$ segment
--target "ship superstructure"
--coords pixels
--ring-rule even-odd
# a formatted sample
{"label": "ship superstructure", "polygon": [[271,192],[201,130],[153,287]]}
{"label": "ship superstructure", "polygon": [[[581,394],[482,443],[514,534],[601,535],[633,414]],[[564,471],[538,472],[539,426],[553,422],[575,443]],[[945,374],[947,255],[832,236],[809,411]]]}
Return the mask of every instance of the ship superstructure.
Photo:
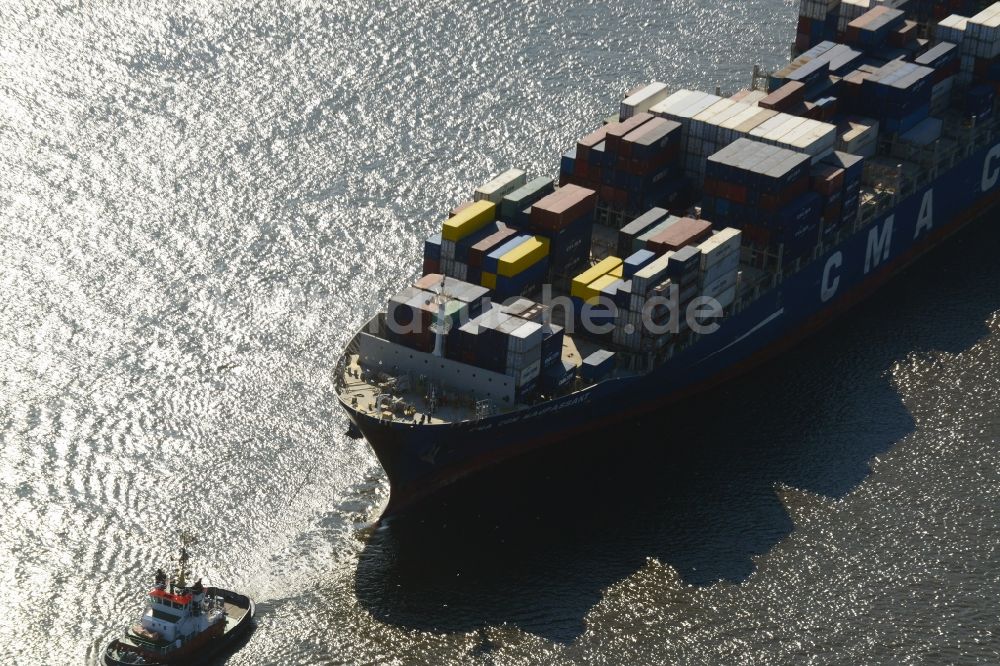
{"label": "ship superstructure", "polygon": [[122,664],[188,664],[199,663],[213,656],[248,628],[254,609],[253,603],[248,597],[218,588],[205,586],[200,578],[192,584],[188,583],[190,558],[187,547],[191,541],[185,540],[181,548],[175,575],[170,577],[161,568],[156,572],[153,586],[146,597],[146,607],[138,621],[130,626],[121,636],[110,643],[105,653],[105,663],[111,666]]}
{"label": "ship superstructure", "polygon": [[1000,3],[803,0],[793,62],[775,73],[754,72],[753,86],[727,97],[651,83],[626,93],[618,113],[563,154],[558,181],[512,169],[476,190],[473,201],[459,205],[425,246],[423,273],[355,336],[336,369],[339,396],[351,419],[372,445],[391,481],[390,512],[497,461],[705,390],[770,357],[844,311],[995,202],[1000,181],[1000,142],[994,108],[1000,80]]}

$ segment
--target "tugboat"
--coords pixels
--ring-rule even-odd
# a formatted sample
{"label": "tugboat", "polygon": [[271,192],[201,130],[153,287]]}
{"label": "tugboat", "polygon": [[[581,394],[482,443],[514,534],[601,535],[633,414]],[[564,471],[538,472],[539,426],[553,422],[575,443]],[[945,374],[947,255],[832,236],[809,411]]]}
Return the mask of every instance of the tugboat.
{"label": "tugboat", "polygon": [[148,594],[147,607],[139,621],[134,624],[119,638],[112,640],[105,650],[104,659],[105,666],[149,666],[203,663],[234,644],[252,625],[255,608],[254,602],[247,596],[220,588],[204,586],[200,578],[192,585],[188,585],[190,557],[187,548],[194,540],[182,536],[176,576],[169,579],[163,568],[156,571],[153,589]]}

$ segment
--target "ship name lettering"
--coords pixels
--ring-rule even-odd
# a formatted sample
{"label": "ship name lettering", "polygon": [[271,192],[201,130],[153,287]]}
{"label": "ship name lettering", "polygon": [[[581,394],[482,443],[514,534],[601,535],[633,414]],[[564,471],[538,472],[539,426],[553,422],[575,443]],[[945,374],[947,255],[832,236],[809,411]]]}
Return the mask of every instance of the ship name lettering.
{"label": "ship name lettering", "polygon": [[891,246],[891,240],[894,222],[894,216],[890,216],[885,219],[882,227],[880,235],[878,227],[873,227],[869,233],[866,259],[865,264],[865,274],[869,273],[881,263],[889,258]]}
{"label": "ship name lettering", "polygon": [[928,189],[924,196],[921,207],[914,235],[914,239],[918,238],[923,230],[930,231],[933,227],[933,189]]}
{"label": "ship name lettering", "polygon": [[843,252],[837,251],[829,257],[824,270],[821,288],[821,298],[823,302],[827,302],[835,296],[839,288],[840,282],[840,276],[835,276],[831,283],[831,274],[834,268],[840,268],[843,264]]}
{"label": "ship name lettering", "polygon": [[1000,166],[994,167],[994,163],[1000,158],[1000,143],[990,150],[985,159],[981,185],[983,193],[995,187],[1000,177]]}

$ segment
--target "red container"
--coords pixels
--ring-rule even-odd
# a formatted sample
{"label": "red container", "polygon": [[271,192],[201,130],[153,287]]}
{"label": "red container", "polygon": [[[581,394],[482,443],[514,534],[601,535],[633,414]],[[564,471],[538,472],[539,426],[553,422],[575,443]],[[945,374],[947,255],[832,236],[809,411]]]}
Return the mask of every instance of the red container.
{"label": "red container", "polygon": [[642,112],[633,116],[625,121],[609,124],[605,129],[606,150],[611,154],[618,154],[622,146],[622,141],[623,137],[655,117],[646,112]]}
{"label": "red container", "polygon": [[790,81],[760,100],[758,104],[761,108],[782,112],[789,109],[803,102],[805,98],[805,84],[797,81]]}
{"label": "red container", "polygon": [[824,165],[820,164],[812,170],[810,178],[811,184],[811,189],[826,197],[831,197],[843,191],[845,174],[844,169],[829,165]]}
{"label": "red container", "polygon": [[575,169],[579,169],[580,162],[590,162],[591,149],[605,140],[610,125],[606,125],[578,140],[577,147],[577,157]]}
{"label": "red container", "polygon": [[696,244],[710,236],[712,224],[705,220],[697,220],[685,217],[658,234],[647,240],[647,249],[660,254],[670,251],[676,251],[686,246]]}
{"label": "red container", "polygon": [[533,227],[552,232],[561,230],[576,221],[593,213],[597,203],[597,194],[594,190],[577,186],[571,184],[561,188],[555,192],[541,199],[532,206],[531,223]]}
{"label": "red container", "polygon": [[429,258],[425,258],[423,262],[423,267],[422,274],[425,276],[440,273],[440,261]]}
{"label": "red container", "polygon": [[468,266],[477,268],[481,267],[484,259],[490,252],[509,240],[513,237],[518,234],[518,230],[509,227],[500,230],[481,240],[470,248],[468,258]]}

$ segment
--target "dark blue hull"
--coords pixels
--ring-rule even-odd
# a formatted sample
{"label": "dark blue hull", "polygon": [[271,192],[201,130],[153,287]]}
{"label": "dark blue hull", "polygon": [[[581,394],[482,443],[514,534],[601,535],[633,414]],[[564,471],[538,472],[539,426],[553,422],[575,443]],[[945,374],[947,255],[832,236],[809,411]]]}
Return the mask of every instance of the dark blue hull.
{"label": "dark blue hull", "polygon": [[879,214],[839,244],[823,250],[811,263],[727,319],[716,333],[705,336],[644,376],[604,381],[588,389],[517,413],[449,425],[417,426],[395,422],[382,422],[345,406],[351,418],[374,449],[390,480],[391,492],[386,514],[394,513],[445,486],[496,463],[592,429],[650,411],[721,384],[791,346],[864,299],[910,263],[991,207],[1000,195],[1000,146],[993,137],[934,178]]}

